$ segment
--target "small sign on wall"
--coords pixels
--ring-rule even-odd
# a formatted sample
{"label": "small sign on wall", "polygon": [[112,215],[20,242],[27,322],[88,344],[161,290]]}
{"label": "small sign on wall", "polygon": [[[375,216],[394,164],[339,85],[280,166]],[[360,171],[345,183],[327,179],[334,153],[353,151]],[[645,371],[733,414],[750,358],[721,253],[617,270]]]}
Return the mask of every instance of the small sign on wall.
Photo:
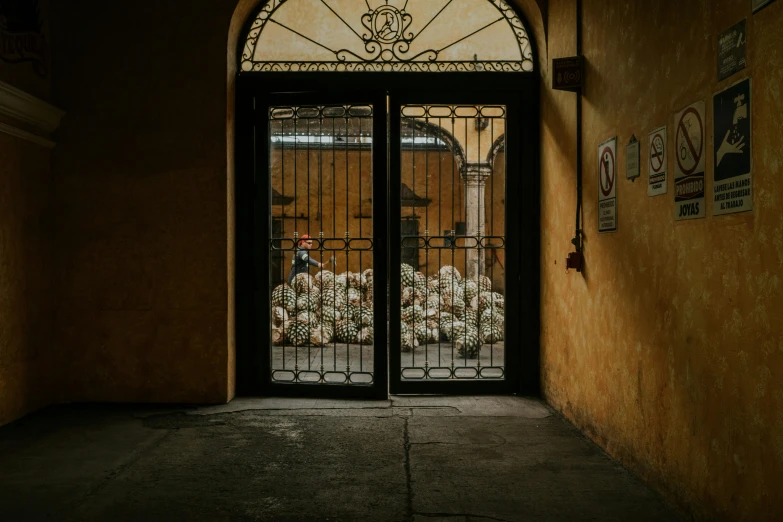
{"label": "small sign on wall", "polygon": [[574,91],[572,92],[580,91],[583,86],[583,59],[581,56],[573,57],[553,59],[553,89],[557,90]]}
{"label": "small sign on wall", "polygon": [[601,144],[598,149],[598,216],[599,224],[598,229],[599,233],[606,232],[613,232],[617,230],[617,209],[616,186],[617,173],[616,158],[616,136]]}
{"label": "small sign on wall", "polygon": [[718,38],[718,54],[717,58],[718,76],[719,81],[725,79],[746,67],[746,24],[744,20],[720,34]]}
{"label": "small sign on wall", "polygon": [[640,151],[640,144],[635,135],[633,135],[626,149],[626,178],[632,181],[636,178],[640,176],[640,163],[639,159]]}
{"label": "small sign on wall", "polygon": [[705,137],[706,133],[705,102],[699,100],[676,115],[675,120],[675,152],[676,156],[674,176],[675,190],[675,220],[680,220],[702,218],[706,216],[705,201],[705,164],[706,148]]}
{"label": "small sign on wall", "polygon": [[713,98],[714,118],[714,160],[713,215],[719,215],[752,210],[751,147],[751,98],[750,79],[746,79],[717,94]]}
{"label": "small sign on wall", "polygon": [[667,193],[667,145],[666,136],[667,128],[665,126],[650,132],[649,137],[648,185],[648,196],[655,196]]}

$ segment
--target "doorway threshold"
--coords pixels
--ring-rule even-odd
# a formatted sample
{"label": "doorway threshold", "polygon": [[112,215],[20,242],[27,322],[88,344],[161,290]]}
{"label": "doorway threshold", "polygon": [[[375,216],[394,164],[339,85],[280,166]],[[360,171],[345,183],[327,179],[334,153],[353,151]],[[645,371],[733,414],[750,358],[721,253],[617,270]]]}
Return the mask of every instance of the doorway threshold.
{"label": "doorway threshold", "polygon": [[341,399],[286,398],[263,398],[243,397],[235,399],[228,404],[196,408],[186,412],[187,415],[213,415],[251,411],[264,411],[279,415],[313,415],[317,416],[334,415],[377,416],[462,416],[544,418],[553,415],[553,410],[541,400],[536,398],[509,396],[476,396],[394,395],[386,400]]}

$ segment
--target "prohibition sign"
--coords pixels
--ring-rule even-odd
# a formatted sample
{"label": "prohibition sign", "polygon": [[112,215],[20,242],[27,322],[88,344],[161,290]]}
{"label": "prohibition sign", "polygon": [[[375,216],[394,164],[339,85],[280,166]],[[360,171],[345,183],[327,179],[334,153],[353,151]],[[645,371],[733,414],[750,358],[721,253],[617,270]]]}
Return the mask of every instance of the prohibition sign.
{"label": "prohibition sign", "polygon": [[[682,172],[686,175],[692,174],[700,164],[704,146],[704,127],[697,110],[691,107],[684,111],[678,123],[677,136],[677,144],[678,148],[677,155],[677,162]],[[698,125],[698,135],[699,140],[698,149],[694,145],[692,137],[689,133],[685,123],[686,117],[691,114]],[[682,163],[690,157],[693,161],[693,165],[687,169]]]}
{"label": "prohibition sign", "polygon": [[605,197],[608,197],[611,193],[615,179],[615,160],[611,148],[608,146],[604,148],[601,154],[599,173],[599,179],[601,191]]}
{"label": "prohibition sign", "polygon": [[651,156],[650,164],[653,172],[657,173],[661,172],[665,163],[664,141],[660,133],[657,133],[653,138],[650,152]]}

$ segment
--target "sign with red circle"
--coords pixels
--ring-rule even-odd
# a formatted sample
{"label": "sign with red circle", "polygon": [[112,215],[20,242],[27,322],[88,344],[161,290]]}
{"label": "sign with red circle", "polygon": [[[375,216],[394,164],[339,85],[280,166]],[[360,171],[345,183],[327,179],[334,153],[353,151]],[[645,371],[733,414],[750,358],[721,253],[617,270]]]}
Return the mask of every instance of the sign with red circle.
{"label": "sign with red circle", "polygon": [[651,158],[650,159],[650,165],[653,173],[657,173],[662,172],[665,164],[665,144],[663,136],[659,133],[654,135],[650,149]]}
{"label": "sign with red circle", "polygon": [[698,101],[678,113],[675,118],[675,139],[674,186],[675,220],[699,219],[706,216],[705,192],[705,181],[706,147],[705,142],[706,132],[705,101]]}
{"label": "sign with red circle", "polygon": [[693,174],[703,164],[704,148],[704,126],[703,119],[695,107],[690,107],[682,113],[677,124],[676,142],[677,144],[677,164],[683,174],[688,175]]}
{"label": "sign with red circle", "polygon": [[648,163],[649,168],[648,183],[648,196],[654,196],[666,193],[667,189],[667,129],[665,126],[652,131],[649,135],[649,150],[650,148]]}
{"label": "sign with red circle", "polygon": [[616,154],[616,144],[617,140],[616,137],[601,144],[598,148],[598,168],[597,172],[598,176],[598,232],[612,232],[617,230],[617,211],[616,184],[617,177]]}
{"label": "sign with red circle", "polygon": [[616,164],[614,156],[614,151],[607,145],[601,153],[599,165],[599,176],[600,188],[603,195],[607,197],[611,195],[616,177]]}

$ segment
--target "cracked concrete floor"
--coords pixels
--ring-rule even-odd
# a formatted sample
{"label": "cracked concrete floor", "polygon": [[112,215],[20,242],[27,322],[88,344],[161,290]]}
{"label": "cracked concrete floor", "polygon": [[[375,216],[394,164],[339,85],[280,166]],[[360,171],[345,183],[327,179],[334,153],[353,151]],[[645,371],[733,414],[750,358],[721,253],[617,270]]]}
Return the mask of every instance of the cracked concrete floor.
{"label": "cracked concrete floor", "polygon": [[580,433],[539,401],[509,397],[396,397],[389,401],[351,401],[296,399],[238,399],[227,405],[176,410],[145,407],[89,406],[50,408],[0,429],[0,520],[5,521],[269,521],[455,521],[577,520],[650,521],[680,520],[679,516],[638,479],[610,459]]}

